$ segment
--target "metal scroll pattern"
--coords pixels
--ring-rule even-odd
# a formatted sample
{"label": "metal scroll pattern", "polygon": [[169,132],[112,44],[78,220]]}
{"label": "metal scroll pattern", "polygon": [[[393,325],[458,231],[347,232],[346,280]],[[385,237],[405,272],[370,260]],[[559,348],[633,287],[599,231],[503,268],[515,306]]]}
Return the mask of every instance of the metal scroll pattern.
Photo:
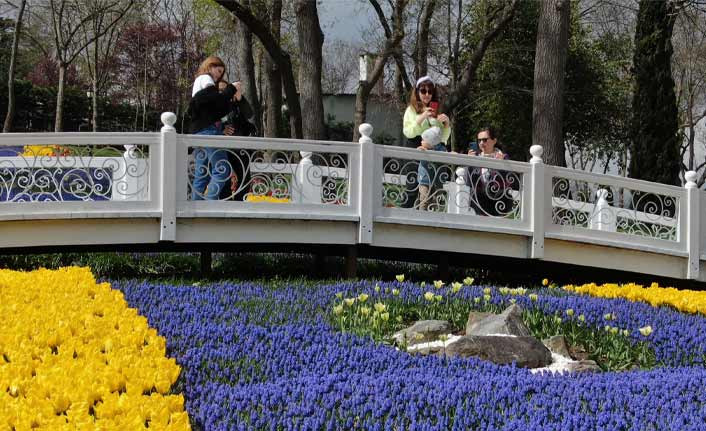
{"label": "metal scroll pattern", "polygon": [[520,218],[521,208],[522,173],[469,166],[463,166],[425,161],[410,160],[393,158],[385,158],[383,164],[383,206],[435,212],[453,212],[452,208],[458,208],[457,212],[473,215],[515,219]]}
{"label": "metal scroll pattern", "polygon": [[615,232],[664,240],[678,241],[678,216],[679,198],[673,196],[603,185],[591,182],[555,177],[552,181],[552,220],[554,224],[579,227],[610,232]]}
{"label": "metal scroll pattern", "polygon": [[0,202],[87,201],[129,200],[136,201],[148,199],[149,167],[144,148],[137,146],[126,145],[127,150],[122,147],[58,147],[54,146],[2,148],[0,158]]}
{"label": "metal scroll pattern", "polygon": [[208,200],[342,205],[349,205],[349,181],[350,173],[346,155],[337,153],[316,153],[292,151],[271,151],[225,148],[191,147],[190,152],[188,175],[188,200]]}

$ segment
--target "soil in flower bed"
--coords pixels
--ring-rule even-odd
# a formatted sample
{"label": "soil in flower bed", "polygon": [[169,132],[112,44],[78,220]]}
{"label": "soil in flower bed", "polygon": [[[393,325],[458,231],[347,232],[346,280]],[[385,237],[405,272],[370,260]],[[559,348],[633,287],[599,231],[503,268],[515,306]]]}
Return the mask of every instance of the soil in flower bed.
{"label": "soil in flower bed", "polygon": [[[426,289],[411,283],[386,283],[364,282],[320,285],[283,283],[272,285],[224,282],[198,286],[122,281],[114,284],[167,340],[167,349],[183,368],[186,406],[195,428],[212,430],[245,429],[495,430],[499,429],[570,430],[702,430],[706,419],[706,371],[703,367],[706,351],[706,318],[638,303],[573,295],[541,294],[534,301],[527,295],[504,295],[492,286],[489,302],[499,307],[508,305],[511,298],[527,310],[565,319],[583,317],[583,323],[594,331],[608,326],[628,331],[627,340],[646,343],[658,364],[654,369],[565,376],[533,373],[511,366],[499,366],[472,358],[453,359],[410,355],[375,341],[370,335],[341,332],[331,321],[332,309],[343,299],[366,293],[372,310],[375,303],[399,298],[422,307]],[[485,295],[481,288],[462,288],[458,294],[461,300],[474,302],[474,298]],[[638,329],[649,325],[654,332],[644,337]],[[447,287],[434,292],[447,298]],[[574,316],[565,315],[570,308]]]}

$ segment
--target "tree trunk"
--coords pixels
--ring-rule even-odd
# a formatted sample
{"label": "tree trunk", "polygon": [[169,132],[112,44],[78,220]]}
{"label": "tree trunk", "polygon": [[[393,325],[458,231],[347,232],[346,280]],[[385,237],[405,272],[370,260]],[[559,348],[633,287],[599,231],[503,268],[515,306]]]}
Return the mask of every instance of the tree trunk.
{"label": "tree trunk", "polygon": [[99,63],[99,48],[100,38],[97,38],[93,44],[93,76],[91,81],[92,87],[91,103],[92,103],[92,117],[91,119],[92,129],[93,133],[98,131],[98,85]]}
{"label": "tree trunk", "polygon": [[358,142],[360,137],[359,126],[366,121],[368,99],[374,84],[374,82],[360,81],[356,96],[354,119],[353,142]]}
{"label": "tree trunk", "polygon": [[63,103],[65,82],[65,78],[67,66],[63,61],[59,61],[59,79],[57,91],[56,107],[55,122],[55,129],[54,131],[58,133],[63,131]]}
{"label": "tree trunk", "polygon": [[[252,33],[247,26],[240,22],[236,19],[238,42],[238,57],[241,61],[241,80],[244,86],[244,93],[253,110],[253,120],[258,131],[258,135],[262,133],[262,124],[261,107],[257,92],[255,70],[252,47]],[[244,5],[249,8],[250,6],[250,0],[245,0]]]}
{"label": "tree trunk", "polygon": [[[267,122],[264,136],[276,138],[281,137],[282,123],[282,79],[277,64],[265,49],[265,56],[264,61],[266,73],[266,78]],[[281,30],[281,17],[282,5],[281,0],[275,0],[270,11],[270,30],[277,44],[280,44]]]}
{"label": "tree trunk", "polygon": [[92,116],[91,120],[92,126],[92,132],[98,132],[99,125],[98,124],[98,85],[97,80],[95,77],[92,81],[92,95],[91,99],[92,107]]}
{"label": "tree trunk", "polygon": [[3,128],[3,133],[10,133],[15,113],[15,94],[14,79],[18,46],[22,21],[26,4],[26,0],[22,0],[15,25],[14,30],[8,76],[8,106]]}
{"label": "tree trunk", "polygon": [[266,86],[267,90],[266,97],[266,124],[264,132],[264,136],[273,138],[282,137],[280,133],[282,120],[282,85],[280,73],[275,62],[270,58],[268,54],[265,54]]}
{"label": "tree trunk", "polygon": [[421,22],[417,40],[416,53],[417,54],[415,71],[417,75],[417,79],[423,76],[427,75],[428,69],[429,32],[431,21],[436,4],[436,0],[426,0],[423,13],[421,18]]}
{"label": "tree trunk", "polygon": [[322,48],[324,37],[319,24],[316,0],[298,0],[296,6],[298,42],[300,58],[299,75],[299,90],[302,113],[302,120],[303,138],[308,139],[321,140],[325,139],[323,100],[321,81],[322,69]]}
{"label": "tree trunk", "polygon": [[535,60],[534,83],[532,142],[543,146],[544,150],[544,162],[556,166],[566,166],[563,136],[564,74],[568,48],[570,8],[570,0],[542,0],[540,4]]}

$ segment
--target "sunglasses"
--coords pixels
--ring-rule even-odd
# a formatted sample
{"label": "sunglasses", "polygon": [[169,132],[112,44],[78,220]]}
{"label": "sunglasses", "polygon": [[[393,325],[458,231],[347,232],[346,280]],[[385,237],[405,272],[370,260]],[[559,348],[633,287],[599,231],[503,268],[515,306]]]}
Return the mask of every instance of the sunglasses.
{"label": "sunglasses", "polygon": [[433,89],[421,88],[417,91],[421,94],[424,95],[429,94],[433,94]]}
{"label": "sunglasses", "polygon": [[479,138],[478,141],[483,143],[487,142],[490,138]]}

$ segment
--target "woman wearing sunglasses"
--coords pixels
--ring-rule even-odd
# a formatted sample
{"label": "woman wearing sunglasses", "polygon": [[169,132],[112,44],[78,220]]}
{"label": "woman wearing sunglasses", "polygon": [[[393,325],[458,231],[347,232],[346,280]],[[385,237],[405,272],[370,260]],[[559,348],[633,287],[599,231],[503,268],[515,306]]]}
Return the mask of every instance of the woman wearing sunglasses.
{"label": "woman wearing sunglasses", "polygon": [[[447,144],[451,131],[450,122],[448,116],[439,112],[439,98],[436,86],[429,76],[423,76],[417,80],[415,87],[410,96],[409,103],[403,118],[403,132],[406,138],[405,146],[409,148],[420,148],[422,139],[421,134],[432,127],[438,127],[441,132],[441,143]],[[406,161],[400,173],[406,175],[406,188],[401,206],[405,208],[413,208],[418,194],[418,161]],[[420,184],[426,186],[427,194],[431,184]],[[427,175],[426,181],[430,180]],[[432,177],[431,182],[436,179]]]}
{"label": "woman wearing sunglasses", "polygon": [[[476,215],[487,216],[504,217],[511,213],[514,207],[512,190],[519,190],[519,179],[516,173],[479,167],[467,167],[464,177],[465,182],[471,189],[471,199],[470,204]],[[485,157],[503,160],[509,159],[508,155],[496,147],[497,141],[497,132],[493,126],[482,127],[478,133],[476,142],[471,142],[468,154],[472,156]]]}

